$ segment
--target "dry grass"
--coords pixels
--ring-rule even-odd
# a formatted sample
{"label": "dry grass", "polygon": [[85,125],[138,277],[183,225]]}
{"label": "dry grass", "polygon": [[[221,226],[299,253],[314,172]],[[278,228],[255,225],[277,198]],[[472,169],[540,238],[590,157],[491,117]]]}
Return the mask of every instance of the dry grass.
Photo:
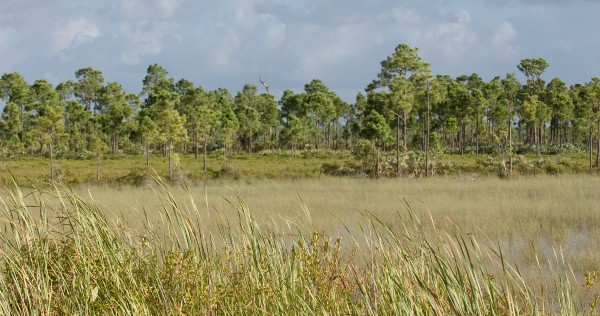
{"label": "dry grass", "polygon": [[[596,214],[598,177],[565,177],[561,178],[454,180],[450,179],[374,181],[339,179],[289,181],[221,182],[184,190],[156,184],[151,188],[78,188],[75,195],[62,188],[41,191],[7,186],[0,212],[4,228],[0,233],[0,309],[3,313],[32,314],[277,314],[285,313],[306,314],[519,315],[587,314],[597,312],[598,285],[596,272],[585,274],[585,260],[597,269],[597,245]],[[92,196],[80,199],[88,191]],[[572,271],[567,262],[575,262]]]}
{"label": "dry grass", "polygon": [[[437,178],[429,179],[390,179],[378,180],[339,178],[288,180],[214,181],[202,186],[189,187],[187,191],[179,187],[170,188],[177,200],[189,202],[188,192],[200,208],[207,230],[218,220],[236,221],[238,215],[231,203],[240,198],[260,225],[271,228],[285,226],[286,220],[308,223],[303,207],[310,212],[312,221],[307,229],[316,229],[331,236],[346,236],[359,233],[369,220],[363,214],[367,212],[394,228],[400,228],[408,219],[408,207],[420,218],[429,220],[430,214],[436,224],[446,228],[454,224],[465,234],[484,235],[501,245],[509,259],[517,262],[520,266],[535,269],[536,263],[533,247],[542,260],[554,257],[554,249],[562,249],[566,257],[570,259],[577,274],[599,268],[600,256],[600,192],[600,176],[571,175],[556,177],[531,177],[505,180],[496,178],[464,179]],[[142,209],[146,209],[152,219],[161,202],[154,191],[148,187],[127,187],[117,188],[88,186],[76,189],[79,194],[90,194],[99,202],[115,212],[122,212],[125,221],[135,226]]]}

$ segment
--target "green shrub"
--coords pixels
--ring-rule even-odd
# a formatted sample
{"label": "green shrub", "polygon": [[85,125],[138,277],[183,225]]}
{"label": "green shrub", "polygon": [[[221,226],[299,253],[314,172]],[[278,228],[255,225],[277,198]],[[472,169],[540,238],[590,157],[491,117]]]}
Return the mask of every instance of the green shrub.
{"label": "green shrub", "polygon": [[355,176],[361,173],[361,166],[352,163],[346,162],[332,162],[330,163],[323,163],[321,169],[322,173],[327,175],[338,176]]}

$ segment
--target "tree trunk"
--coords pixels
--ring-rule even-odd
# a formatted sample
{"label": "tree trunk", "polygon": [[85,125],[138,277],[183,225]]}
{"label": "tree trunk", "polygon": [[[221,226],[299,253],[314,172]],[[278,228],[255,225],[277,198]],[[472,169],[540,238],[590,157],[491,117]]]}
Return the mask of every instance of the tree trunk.
{"label": "tree trunk", "polygon": [[53,183],[54,178],[53,161],[53,160],[52,141],[50,141],[48,145],[50,160],[50,178]]}
{"label": "tree trunk", "polygon": [[380,153],[381,149],[379,145],[377,148],[377,152],[376,169],[376,177],[379,178],[380,172]]}
{"label": "tree trunk", "polygon": [[513,158],[512,139],[512,108],[509,112],[508,129],[508,136],[509,156],[509,169],[511,175],[513,171]]}
{"label": "tree trunk", "polygon": [[205,138],[203,142],[203,169],[205,173],[207,170],[207,139]]}
{"label": "tree trunk", "polygon": [[196,161],[197,160],[199,155],[199,141],[197,133],[196,133],[194,137],[195,156]]}
{"label": "tree trunk", "polygon": [[597,170],[600,171],[600,119],[598,122],[598,138],[597,155]]}
{"label": "tree trunk", "polygon": [[296,157],[296,142],[292,142],[292,158],[295,159]]}
{"label": "tree trunk", "polygon": [[459,138],[460,154],[463,155],[464,153],[465,135],[465,126],[464,122],[461,121],[461,124],[459,134]]}
{"label": "tree trunk", "polygon": [[400,147],[399,149],[400,143],[400,118],[401,117],[397,116],[397,124],[396,143],[396,155],[397,163],[396,170],[398,178],[401,174],[400,163]]}
{"label": "tree trunk", "polygon": [[100,155],[97,154],[96,157],[96,180],[99,181],[99,171],[100,159]]}
{"label": "tree trunk", "polygon": [[590,173],[593,169],[593,137],[592,128],[590,127],[588,134],[588,149],[589,163]]}
{"label": "tree trunk", "polygon": [[403,151],[406,152],[407,150],[407,112],[405,111],[403,111],[403,130],[402,134],[403,140]]}
{"label": "tree trunk", "polygon": [[149,147],[149,143],[147,139],[145,140],[146,154],[146,159],[147,173],[149,173],[150,167],[150,160]]}
{"label": "tree trunk", "polygon": [[248,140],[248,153],[251,154],[252,152],[252,135],[249,135]]}
{"label": "tree trunk", "polygon": [[476,122],[477,120],[475,133],[476,143],[476,155],[479,155],[479,131],[480,121],[478,116],[476,119]]}
{"label": "tree trunk", "polygon": [[172,181],[173,181],[172,167],[171,150],[170,145],[170,141],[168,146],[167,144],[167,146],[166,150],[168,157],[169,180]]}
{"label": "tree trunk", "polygon": [[427,178],[430,174],[429,165],[429,152],[430,132],[430,109],[429,98],[429,94],[427,94],[427,114],[426,121],[427,129],[425,145],[426,157],[426,176]]}
{"label": "tree trunk", "polygon": [[421,125],[422,129],[421,134],[421,139],[422,143],[421,144],[421,150],[424,151],[425,151],[426,147],[426,124],[425,120],[422,120],[422,124]]}

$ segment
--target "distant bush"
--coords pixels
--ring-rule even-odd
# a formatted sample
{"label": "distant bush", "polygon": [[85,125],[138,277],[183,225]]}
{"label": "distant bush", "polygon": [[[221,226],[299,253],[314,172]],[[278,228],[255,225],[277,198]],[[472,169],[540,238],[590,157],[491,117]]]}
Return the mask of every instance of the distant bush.
{"label": "distant bush", "polygon": [[93,152],[86,150],[83,150],[79,151],[71,151],[64,153],[63,157],[61,158],[80,160],[84,160],[91,159],[95,157],[95,155]]}
{"label": "distant bush", "polygon": [[541,153],[548,155],[572,154],[577,154],[584,153],[586,152],[584,148],[580,148],[572,144],[554,145],[551,144],[549,145],[542,146]]}
{"label": "distant bush", "polygon": [[513,147],[513,153],[518,154],[516,155],[534,154],[536,153],[536,149],[534,145],[526,144],[514,144]]}
{"label": "distant bush", "polygon": [[361,167],[362,166],[347,162],[332,162],[330,163],[323,163],[321,169],[322,173],[327,175],[338,176],[355,176],[361,173]]}
{"label": "distant bush", "polygon": [[151,181],[152,178],[150,174],[149,175],[147,171],[144,167],[144,169],[133,169],[127,174],[116,179],[116,182],[120,184],[124,184],[128,185],[137,186],[143,185]]}
{"label": "distant bush", "polygon": [[139,144],[131,144],[121,149],[124,155],[144,155],[145,153],[145,147]]}
{"label": "distant bush", "polygon": [[242,174],[239,170],[235,169],[230,166],[226,166],[215,172],[214,175],[215,178],[234,178],[232,179],[238,180],[242,178]]}
{"label": "distant bush", "polygon": [[375,165],[377,157],[377,150],[375,147],[374,143],[368,140],[364,140],[360,139],[362,140],[357,141],[352,151],[352,155],[362,166],[364,172],[370,173],[373,169]]}

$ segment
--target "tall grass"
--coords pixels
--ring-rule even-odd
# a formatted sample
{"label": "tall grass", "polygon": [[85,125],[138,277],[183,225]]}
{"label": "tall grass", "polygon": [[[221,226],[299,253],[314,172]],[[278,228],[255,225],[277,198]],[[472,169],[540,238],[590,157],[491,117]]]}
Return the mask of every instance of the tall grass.
{"label": "tall grass", "polygon": [[[311,226],[311,214],[306,212],[304,221],[295,223],[291,221],[267,229],[257,223],[252,212],[239,200],[230,203],[237,209],[237,221],[220,220],[218,233],[204,231],[201,221],[205,220],[192,198],[178,201],[160,181],[154,190],[163,197],[160,212],[163,224],[155,225],[145,216],[142,229],[133,230],[125,225],[118,214],[112,215],[90,199],[83,199],[66,188],[56,186],[52,190],[22,187],[14,182],[7,185],[7,197],[3,199],[0,211],[4,226],[0,235],[0,312],[7,315],[117,314],[154,315],[252,314],[453,315],[530,315],[573,314],[593,312],[589,302],[578,296],[574,290],[580,286],[573,275],[557,266],[550,285],[526,283],[516,267],[507,262],[501,249],[491,240],[461,233],[458,228],[442,228],[431,218],[421,219],[409,209],[400,228],[393,227],[369,212],[362,212],[367,224],[360,226],[361,234],[351,234],[350,246],[342,246],[342,239],[316,231],[305,233]],[[595,279],[589,274],[588,291],[595,291]],[[566,267],[558,251],[555,263]]]}

